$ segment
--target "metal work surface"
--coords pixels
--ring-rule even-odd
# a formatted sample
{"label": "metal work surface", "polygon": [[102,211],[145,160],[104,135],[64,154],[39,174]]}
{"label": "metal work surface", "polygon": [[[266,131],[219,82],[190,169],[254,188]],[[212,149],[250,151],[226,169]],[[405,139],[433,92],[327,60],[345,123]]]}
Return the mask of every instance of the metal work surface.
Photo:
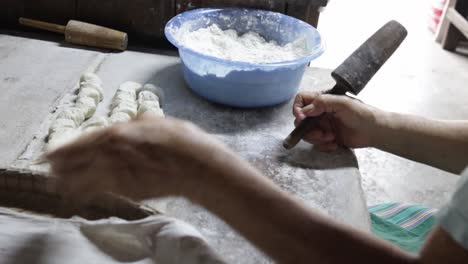
{"label": "metal work surface", "polygon": [[[309,144],[301,143],[294,150],[286,151],[281,146],[282,140],[293,129],[292,102],[275,107],[259,109],[235,109],[209,103],[191,92],[185,85],[181,71],[181,62],[175,54],[166,55],[154,50],[129,51],[120,53],[105,53],[62,46],[55,42],[31,39],[7,35],[0,35],[0,128],[0,143],[2,147],[0,154],[0,166],[6,168],[46,170],[46,167],[31,166],[31,162],[39,155],[51,119],[55,118],[55,110],[73,90],[82,72],[96,65],[96,72],[104,82],[105,103],[111,100],[113,93],[122,82],[130,80],[145,83],[152,83],[162,88],[165,93],[163,108],[167,116],[190,120],[223,141],[285,190],[304,200],[307,205],[350,225],[365,230],[369,230],[369,222],[365,200],[361,187],[361,179],[354,154],[347,149],[330,154],[317,153]],[[182,199],[168,198],[156,201],[145,201],[147,205],[153,206],[165,213],[187,221],[197,227],[230,263],[263,263],[268,261],[230,228],[210,213]],[[319,90],[331,87],[333,83],[328,70],[308,68],[301,86],[302,90]]]}

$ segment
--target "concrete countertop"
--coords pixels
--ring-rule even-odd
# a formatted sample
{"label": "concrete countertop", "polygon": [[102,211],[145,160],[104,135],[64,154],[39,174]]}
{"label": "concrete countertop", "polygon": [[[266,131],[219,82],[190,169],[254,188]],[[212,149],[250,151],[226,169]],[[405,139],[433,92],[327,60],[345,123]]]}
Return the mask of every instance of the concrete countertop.
{"label": "concrete countertop", "polygon": [[[369,221],[365,200],[361,186],[361,179],[354,153],[349,150],[341,150],[331,154],[318,153],[309,144],[301,143],[294,150],[286,151],[281,146],[282,139],[293,129],[292,101],[275,107],[252,110],[235,109],[207,102],[190,91],[183,80],[180,61],[176,54],[151,50],[138,50],[119,53],[104,53],[94,50],[71,47],[51,41],[0,33],[0,146],[0,167],[30,168],[32,161],[39,153],[50,122],[55,116],[54,112],[66,96],[73,91],[82,72],[94,67],[104,83],[105,103],[110,101],[113,93],[122,82],[130,80],[160,86],[165,92],[164,107],[165,115],[189,120],[218,137],[282,188],[302,199],[306,204],[338,220],[363,230],[369,230]],[[199,228],[221,254],[230,262],[263,263],[268,261],[233,230],[205,210],[182,199],[167,198],[162,200],[145,202],[171,215],[183,219]],[[301,90],[320,90],[328,88],[333,84],[329,70],[308,68],[301,84]]]}

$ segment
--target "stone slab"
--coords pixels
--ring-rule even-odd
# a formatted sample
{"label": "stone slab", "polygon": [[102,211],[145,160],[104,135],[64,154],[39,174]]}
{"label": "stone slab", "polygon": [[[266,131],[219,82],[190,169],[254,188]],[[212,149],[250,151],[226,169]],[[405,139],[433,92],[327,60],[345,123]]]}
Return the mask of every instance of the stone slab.
{"label": "stone slab", "polygon": [[[0,91],[1,142],[4,147],[0,153],[0,164],[4,166],[14,165],[20,169],[34,167],[31,163],[39,154],[50,122],[54,117],[54,111],[72,92],[81,73],[88,68],[94,68],[104,83],[105,99],[97,111],[102,114],[106,113],[106,108],[119,84],[129,80],[145,83],[152,83],[162,88],[165,94],[163,107],[167,115],[192,121],[223,141],[282,188],[301,199],[309,206],[340,221],[364,230],[369,230],[369,220],[356,160],[353,152],[345,149],[331,154],[318,153],[309,144],[301,143],[296,148],[288,152],[281,147],[282,140],[293,128],[292,101],[275,107],[256,109],[236,109],[208,102],[193,93],[184,82],[181,69],[181,62],[177,54],[148,49],[113,53],[98,53],[94,51],[64,47],[51,42],[0,35],[0,57],[6,58],[0,62],[0,86],[7,88]],[[215,248],[231,263],[266,263],[270,261],[218,218],[205,210],[183,199],[168,198],[154,201],[145,201],[147,205],[193,224],[206,236]],[[301,90],[321,90],[331,87],[333,82],[329,75],[331,70],[308,68],[301,84]]]}

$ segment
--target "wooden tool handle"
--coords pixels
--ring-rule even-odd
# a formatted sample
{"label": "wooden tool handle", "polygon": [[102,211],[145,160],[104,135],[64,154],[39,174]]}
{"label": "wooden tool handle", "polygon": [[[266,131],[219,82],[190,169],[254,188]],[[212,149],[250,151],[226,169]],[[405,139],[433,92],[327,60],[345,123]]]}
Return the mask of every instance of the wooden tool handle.
{"label": "wooden tool handle", "polygon": [[62,34],[66,33],[65,32],[66,27],[62,25],[35,20],[21,17],[19,19],[19,23],[22,25],[45,30]]}

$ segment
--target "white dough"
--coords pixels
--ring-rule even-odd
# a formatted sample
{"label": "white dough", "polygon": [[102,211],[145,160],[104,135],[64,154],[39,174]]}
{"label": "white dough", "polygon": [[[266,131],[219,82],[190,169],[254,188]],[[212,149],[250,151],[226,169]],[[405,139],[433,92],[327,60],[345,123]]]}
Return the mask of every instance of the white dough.
{"label": "white dough", "polygon": [[138,103],[141,104],[146,101],[154,101],[159,103],[159,97],[155,94],[153,92],[147,91],[141,91],[138,95]]}
{"label": "white dough", "polygon": [[80,82],[84,82],[91,81],[98,83],[100,84],[98,85],[102,85],[102,82],[100,78],[95,74],[91,72],[87,72],[83,74],[82,75],[80,78]]}
{"label": "white dough", "polygon": [[76,124],[73,120],[66,118],[57,118],[52,124],[49,129],[49,135],[61,130],[72,129],[76,128]]}
{"label": "white dough", "polygon": [[150,109],[160,109],[159,104],[157,101],[145,101],[140,104],[138,108],[138,114],[145,112]]}
{"label": "white dough", "polygon": [[142,87],[142,85],[140,83],[129,81],[122,83],[119,87],[118,91],[135,91],[136,93],[140,91]]}
{"label": "white dough", "polygon": [[113,99],[112,107],[116,106],[121,103],[126,102],[132,103],[135,102],[136,104],[136,96],[133,95],[128,93],[118,93],[120,92],[116,93]]}
{"label": "white dough", "polygon": [[150,83],[144,85],[140,92],[147,91],[149,91],[153,93],[158,96],[159,100],[161,105],[163,105],[164,99],[164,93],[162,89]]}
{"label": "white dough", "polygon": [[79,97],[76,102],[75,106],[82,109],[84,111],[86,119],[92,117],[96,111],[97,105],[94,99],[90,97]]}
{"label": "white dough", "polygon": [[109,123],[113,124],[123,122],[127,122],[131,120],[131,117],[127,114],[123,112],[119,112],[112,114],[110,118],[109,119]]}
{"label": "white dough", "polygon": [[112,113],[112,114],[120,112],[123,112],[127,114],[132,118],[135,118],[137,114],[137,107],[136,103],[122,103],[113,108]]}
{"label": "white dough", "polygon": [[49,136],[49,140],[47,146],[47,150],[52,150],[58,148],[75,140],[80,136],[80,133],[76,130],[64,130],[60,132],[57,132]]}
{"label": "white dough", "polygon": [[89,97],[94,99],[97,105],[102,99],[99,92],[93,89],[89,88],[81,88],[79,92],[78,97]]}
{"label": "white dough", "polygon": [[103,117],[93,117],[85,123],[83,127],[85,128],[96,127],[104,127],[108,126],[108,122],[107,118]]}
{"label": "white dough", "polygon": [[88,88],[93,89],[99,92],[101,100],[104,96],[104,94],[102,86],[96,82],[92,81],[88,81],[86,82],[81,82],[80,87],[80,89]]}
{"label": "white dough", "polygon": [[165,115],[162,109],[158,108],[149,108],[144,111],[140,111],[139,110],[138,115],[149,114],[159,117],[165,117]]}
{"label": "white dough", "polygon": [[61,119],[61,118],[73,120],[75,123],[75,124],[77,127],[81,125],[81,124],[85,119],[85,112],[83,109],[76,107],[65,108],[58,116],[57,119]]}
{"label": "white dough", "polygon": [[113,109],[117,107],[122,104],[124,104],[137,105],[136,101],[130,98],[126,97],[121,97],[123,98],[114,98],[114,99],[111,105],[111,109]]}

